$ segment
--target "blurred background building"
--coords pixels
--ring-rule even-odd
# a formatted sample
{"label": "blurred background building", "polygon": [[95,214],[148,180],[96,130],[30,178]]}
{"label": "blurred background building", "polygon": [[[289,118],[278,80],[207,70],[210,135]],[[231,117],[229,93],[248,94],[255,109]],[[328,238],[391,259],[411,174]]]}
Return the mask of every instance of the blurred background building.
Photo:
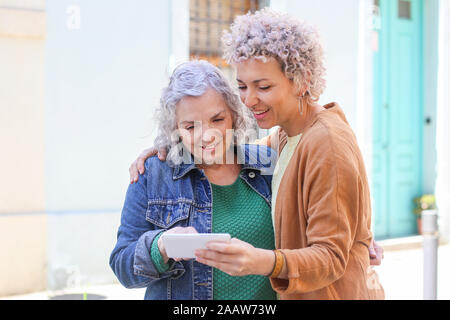
{"label": "blurred background building", "polygon": [[337,101],[342,106],[355,132],[364,155],[371,184],[373,200],[373,226],[376,239],[387,239],[418,234],[413,199],[424,194],[435,194],[440,216],[439,225],[443,238],[450,235],[450,48],[450,0],[174,0],[161,1],[155,0],[0,0],[0,296],[10,295],[49,289],[54,290],[77,284],[103,284],[117,282],[108,264],[109,254],[114,246],[122,207],[129,181],[127,169],[143,148],[152,145],[156,130],[152,116],[171,71],[177,64],[190,58],[204,58],[219,66],[233,79],[233,71],[221,58],[220,35],[237,15],[269,6],[315,24],[321,32],[326,53],[327,89],[319,102]]}

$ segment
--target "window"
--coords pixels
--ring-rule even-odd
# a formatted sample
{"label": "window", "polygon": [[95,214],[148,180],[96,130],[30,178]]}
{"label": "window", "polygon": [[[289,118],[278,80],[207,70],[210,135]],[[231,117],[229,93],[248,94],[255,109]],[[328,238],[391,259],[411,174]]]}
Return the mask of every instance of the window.
{"label": "window", "polygon": [[222,58],[221,36],[224,30],[228,29],[236,16],[244,14],[250,11],[253,12],[266,5],[266,1],[256,0],[190,0],[190,58],[205,59],[222,69],[229,69],[226,63]]}
{"label": "window", "polygon": [[[190,0],[190,59],[202,59],[210,62],[220,68],[231,83],[236,83],[234,74],[231,68],[222,57],[223,52],[221,42],[221,38],[224,30],[229,30],[229,26],[234,20],[236,16],[245,14],[248,12],[254,12],[263,7],[268,5],[269,0]],[[255,122],[255,128],[258,133],[258,138],[261,138],[270,132],[267,130],[262,130],[257,127]]]}
{"label": "window", "polygon": [[408,0],[398,0],[398,16],[399,18],[411,20],[411,2]]}

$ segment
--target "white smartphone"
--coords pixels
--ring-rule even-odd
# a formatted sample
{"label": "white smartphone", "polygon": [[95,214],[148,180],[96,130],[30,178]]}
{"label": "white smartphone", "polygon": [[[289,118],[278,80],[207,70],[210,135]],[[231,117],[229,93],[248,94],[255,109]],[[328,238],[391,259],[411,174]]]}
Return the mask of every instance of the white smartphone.
{"label": "white smartphone", "polygon": [[179,234],[165,233],[161,236],[168,258],[195,258],[195,250],[200,249],[206,249],[206,243],[210,241],[214,241],[229,242],[231,238],[230,234],[224,233],[203,233],[183,234]]}

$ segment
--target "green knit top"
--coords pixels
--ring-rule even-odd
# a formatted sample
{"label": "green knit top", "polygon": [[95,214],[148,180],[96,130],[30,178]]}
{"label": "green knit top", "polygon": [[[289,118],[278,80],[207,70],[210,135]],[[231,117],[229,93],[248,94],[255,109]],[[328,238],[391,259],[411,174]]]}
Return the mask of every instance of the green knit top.
{"label": "green knit top", "polygon": [[[271,250],[275,249],[274,238],[274,233],[271,216],[271,209],[264,199],[249,186],[245,181],[239,177],[233,184],[225,186],[211,184],[213,197],[212,233],[229,233],[233,237],[249,243],[255,247]],[[213,272],[213,300],[276,300],[277,296],[272,288],[268,277],[256,275],[240,276],[231,276],[214,267]],[[152,259],[159,272],[164,272],[169,268],[168,264],[164,264],[157,246],[158,237],[153,241],[151,253]]]}

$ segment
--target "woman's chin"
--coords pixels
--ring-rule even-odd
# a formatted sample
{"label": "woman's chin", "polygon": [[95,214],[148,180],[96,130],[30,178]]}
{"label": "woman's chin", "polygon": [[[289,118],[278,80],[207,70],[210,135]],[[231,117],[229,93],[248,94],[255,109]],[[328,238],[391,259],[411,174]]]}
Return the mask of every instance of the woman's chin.
{"label": "woman's chin", "polygon": [[215,152],[210,152],[206,151],[205,153],[205,150],[202,154],[201,158],[200,156],[201,164],[206,165],[212,165],[217,163],[218,161],[218,159],[216,159]]}
{"label": "woman's chin", "polygon": [[257,120],[257,124],[260,129],[266,129],[266,130],[270,129],[275,126],[273,123],[266,120]]}

